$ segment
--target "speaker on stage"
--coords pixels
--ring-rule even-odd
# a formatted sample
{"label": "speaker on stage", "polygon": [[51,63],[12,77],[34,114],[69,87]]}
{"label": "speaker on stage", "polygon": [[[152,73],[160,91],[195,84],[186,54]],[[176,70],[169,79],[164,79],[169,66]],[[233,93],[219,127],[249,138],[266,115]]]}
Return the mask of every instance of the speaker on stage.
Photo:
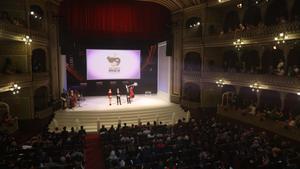
{"label": "speaker on stage", "polygon": [[167,39],[166,48],[166,56],[171,56],[169,57],[173,56],[173,39],[169,39],[168,41]]}
{"label": "speaker on stage", "polygon": [[86,96],[86,93],[87,83],[80,83],[80,85],[81,97],[84,101],[85,100],[84,96]]}

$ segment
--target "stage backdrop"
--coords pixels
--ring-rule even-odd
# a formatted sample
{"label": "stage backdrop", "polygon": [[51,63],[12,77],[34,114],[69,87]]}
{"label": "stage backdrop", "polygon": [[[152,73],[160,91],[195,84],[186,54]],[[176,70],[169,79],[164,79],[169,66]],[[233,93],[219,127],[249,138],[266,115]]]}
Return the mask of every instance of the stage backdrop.
{"label": "stage backdrop", "polygon": [[[147,91],[151,91],[153,93],[157,93],[157,46],[155,42],[140,42],[142,41],[135,42],[123,41],[119,42],[113,41],[105,41],[98,42],[82,42],[77,44],[73,44],[67,52],[67,64],[73,67],[74,71],[68,72],[67,75],[68,88],[76,88],[84,91],[85,95],[93,96],[102,95],[106,95],[109,88],[112,88],[114,93],[116,88],[119,88],[124,95],[126,91],[125,84],[131,84],[137,81],[138,85],[135,89],[136,93],[143,94]],[[116,57],[121,55],[115,51],[120,51],[124,52],[124,58],[120,57],[120,65],[124,60],[128,60],[123,68],[119,67],[120,71],[124,68],[133,73],[125,73],[124,76],[116,76],[100,73],[101,71],[111,69],[102,65],[107,61],[107,56],[111,56],[115,63],[110,67],[114,70],[118,70]],[[95,54],[89,49],[95,49],[96,53],[105,49],[105,52],[113,52],[109,54],[103,53],[99,55]],[[91,75],[88,71],[94,71],[96,75]],[[98,60],[97,56],[101,56],[103,60]],[[83,86],[79,84],[85,83],[87,84]],[[97,58],[96,60],[93,60],[93,56]],[[94,65],[94,61],[99,63]],[[88,59],[91,55],[92,59]],[[89,66],[92,65],[92,70]],[[83,78],[76,78],[81,77]]]}
{"label": "stage backdrop", "polygon": [[86,52],[87,66],[86,64],[87,70],[87,80],[105,80],[116,79],[114,80],[123,79],[140,79],[140,50],[114,50],[92,49],[87,49]]}

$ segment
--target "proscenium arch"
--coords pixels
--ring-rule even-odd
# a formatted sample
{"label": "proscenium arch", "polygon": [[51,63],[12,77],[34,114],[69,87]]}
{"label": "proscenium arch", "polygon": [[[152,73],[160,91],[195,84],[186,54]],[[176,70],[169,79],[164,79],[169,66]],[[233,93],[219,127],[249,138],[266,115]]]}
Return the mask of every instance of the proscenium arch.
{"label": "proscenium arch", "polygon": [[186,54],[184,58],[184,71],[201,71],[202,61],[202,59],[200,53],[196,52],[190,52]]}

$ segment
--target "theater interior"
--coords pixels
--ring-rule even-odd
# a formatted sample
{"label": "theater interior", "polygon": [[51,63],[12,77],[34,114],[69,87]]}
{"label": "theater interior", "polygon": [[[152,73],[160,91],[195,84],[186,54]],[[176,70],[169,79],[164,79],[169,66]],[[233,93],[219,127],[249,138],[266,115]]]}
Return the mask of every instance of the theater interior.
{"label": "theater interior", "polygon": [[294,0],[44,0],[0,0],[0,169],[253,169],[300,169],[300,0]]}

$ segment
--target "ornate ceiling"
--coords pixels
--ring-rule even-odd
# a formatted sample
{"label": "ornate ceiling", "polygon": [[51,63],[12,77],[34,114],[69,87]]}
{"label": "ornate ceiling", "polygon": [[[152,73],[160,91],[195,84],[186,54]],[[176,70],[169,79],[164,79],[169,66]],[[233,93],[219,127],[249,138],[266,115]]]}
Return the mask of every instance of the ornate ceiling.
{"label": "ornate ceiling", "polygon": [[[166,7],[167,8],[171,11],[173,12],[178,10],[182,9],[196,5],[198,5],[204,2],[211,1],[215,1],[213,0],[137,0],[140,1],[144,1],[157,3],[161,5]],[[64,0],[51,0],[54,1],[61,2]]]}
{"label": "ornate ceiling", "polygon": [[154,2],[160,4],[166,7],[171,11],[174,11],[189,7],[191,6],[198,5],[204,1],[206,0],[141,0],[139,1],[143,1]]}

